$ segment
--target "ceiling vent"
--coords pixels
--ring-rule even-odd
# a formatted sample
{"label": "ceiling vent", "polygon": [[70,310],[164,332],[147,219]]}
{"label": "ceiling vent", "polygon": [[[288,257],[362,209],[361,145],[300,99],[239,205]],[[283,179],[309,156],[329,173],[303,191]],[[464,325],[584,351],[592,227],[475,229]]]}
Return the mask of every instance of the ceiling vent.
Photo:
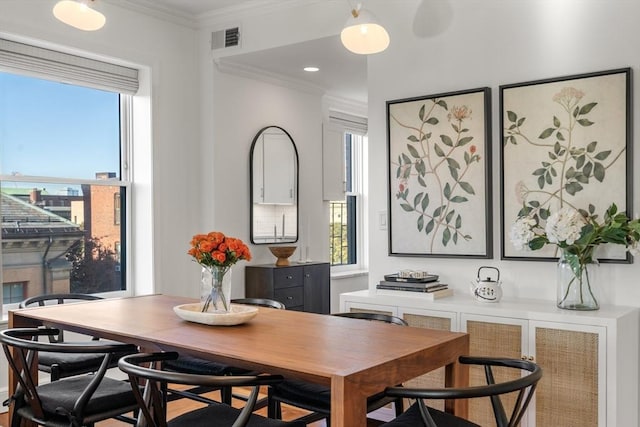
{"label": "ceiling vent", "polygon": [[223,29],[225,30],[216,31],[212,33],[212,41],[211,39],[212,50],[240,46],[240,34],[239,27],[232,27],[234,28]]}

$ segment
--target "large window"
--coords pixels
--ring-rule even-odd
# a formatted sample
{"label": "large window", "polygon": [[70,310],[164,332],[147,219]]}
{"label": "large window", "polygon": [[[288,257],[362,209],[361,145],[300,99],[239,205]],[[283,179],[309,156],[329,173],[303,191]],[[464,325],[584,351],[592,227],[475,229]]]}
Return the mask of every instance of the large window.
{"label": "large window", "polygon": [[[129,184],[127,127],[131,95],[115,90],[95,89],[96,84],[69,84],[67,77],[46,75],[47,80],[20,73],[12,64],[3,63],[4,57],[0,57],[0,186],[2,225],[1,273],[4,305],[15,303],[24,298],[40,294],[73,292],[86,293],[102,293],[126,290],[126,247],[127,191]],[[0,39],[0,53],[6,47]]]}
{"label": "large window", "polygon": [[365,137],[347,132],[344,136],[344,155],[345,199],[330,201],[330,258],[332,266],[340,266],[355,265],[359,263],[358,245],[362,230],[361,222],[362,213],[361,205],[362,182],[362,154]]}

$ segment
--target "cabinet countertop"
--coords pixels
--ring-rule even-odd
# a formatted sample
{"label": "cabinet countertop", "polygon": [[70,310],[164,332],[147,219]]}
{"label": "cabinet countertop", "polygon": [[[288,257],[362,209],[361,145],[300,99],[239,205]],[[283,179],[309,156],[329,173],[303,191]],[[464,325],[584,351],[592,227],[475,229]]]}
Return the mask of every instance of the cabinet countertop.
{"label": "cabinet countertop", "polygon": [[340,294],[341,307],[346,301],[429,310],[441,310],[473,313],[501,317],[532,318],[539,318],[543,315],[545,320],[606,325],[613,319],[623,317],[631,313],[639,311],[639,307],[604,305],[598,310],[592,311],[581,311],[567,310],[556,308],[555,301],[521,298],[504,298],[498,303],[485,303],[476,301],[473,297],[457,289],[455,295],[435,300],[429,300],[421,293],[387,290],[382,291],[370,289]]}
{"label": "cabinet countertop", "polygon": [[275,263],[248,265],[245,267],[249,267],[272,268],[283,268],[298,267],[302,267],[306,265],[311,265],[328,264],[328,262],[316,261],[312,261],[301,263],[295,261],[291,261],[290,265],[284,266],[276,266]]}

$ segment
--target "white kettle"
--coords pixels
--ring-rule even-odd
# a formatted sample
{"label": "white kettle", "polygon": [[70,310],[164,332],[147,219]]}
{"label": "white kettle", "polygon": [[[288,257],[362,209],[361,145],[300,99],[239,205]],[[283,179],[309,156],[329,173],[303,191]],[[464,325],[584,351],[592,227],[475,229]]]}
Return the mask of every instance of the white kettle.
{"label": "white kettle", "polygon": [[[500,273],[497,267],[483,266],[478,269],[476,282],[471,282],[471,286],[470,289],[473,296],[479,301],[493,303],[498,302],[501,298],[503,293],[500,280]],[[496,271],[497,275],[494,281],[488,276],[482,281],[480,277],[482,269],[492,269]]]}

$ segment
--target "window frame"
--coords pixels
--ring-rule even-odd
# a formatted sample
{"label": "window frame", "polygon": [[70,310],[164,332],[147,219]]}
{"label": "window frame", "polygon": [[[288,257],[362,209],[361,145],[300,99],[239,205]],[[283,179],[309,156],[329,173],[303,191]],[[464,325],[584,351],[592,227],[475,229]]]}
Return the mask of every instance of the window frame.
{"label": "window frame", "polygon": [[[117,186],[124,195],[121,199],[120,214],[121,221],[125,222],[124,226],[119,224],[122,228],[120,233],[121,237],[119,241],[121,250],[120,255],[120,270],[125,289],[121,290],[94,294],[103,297],[122,297],[134,295],[133,283],[130,266],[131,261],[128,257],[129,247],[132,243],[132,231],[131,227],[132,213],[128,206],[132,206],[132,194],[133,172],[131,166],[132,141],[133,129],[133,101],[134,95],[125,93],[115,92],[119,94],[119,107],[120,133],[119,137],[120,159],[119,166],[120,170],[119,179],[102,180],[98,179],[88,179],[66,178],[32,175],[12,175],[0,174],[0,183],[6,181],[30,184],[31,183],[43,183],[77,185],[104,186],[112,187]],[[43,79],[65,83],[65,82],[48,77],[16,72],[12,70],[4,70],[0,63],[0,72],[6,72],[38,79]],[[4,304],[3,298],[0,294],[0,304],[2,308],[2,317],[6,318],[9,310],[18,309],[18,303]],[[2,266],[0,262],[0,284],[3,283]],[[2,259],[2,250],[0,245],[0,259]],[[122,237],[126,243],[122,246]],[[78,83],[73,86],[83,86]]]}
{"label": "window frame", "polygon": [[[345,190],[350,190],[345,192],[345,200],[348,206],[348,198],[353,196],[355,213],[350,213],[347,207],[347,215],[351,216],[350,220],[355,220],[355,224],[353,249],[349,249],[355,251],[355,262],[348,264],[341,264],[331,265],[332,274],[338,274],[366,270],[365,222],[367,208],[364,203],[365,193],[365,174],[366,170],[365,165],[365,155],[368,142],[367,133],[361,130],[343,127],[343,140],[345,168],[345,174],[350,171],[350,176],[345,176]],[[346,152],[347,140],[347,135],[351,135],[351,151],[348,156]],[[346,162],[349,157],[351,158],[351,163],[348,167]]]}

